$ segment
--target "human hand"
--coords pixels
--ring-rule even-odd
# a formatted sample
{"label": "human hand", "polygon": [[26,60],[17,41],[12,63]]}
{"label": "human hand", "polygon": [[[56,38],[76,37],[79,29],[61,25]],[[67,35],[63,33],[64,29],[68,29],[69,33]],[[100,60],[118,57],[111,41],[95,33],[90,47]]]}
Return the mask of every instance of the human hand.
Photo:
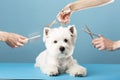
{"label": "human hand", "polygon": [[60,11],[57,16],[58,21],[63,24],[66,24],[70,22],[70,17],[72,13],[71,9],[68,7],[66,7]]}
{"label": "human hand", "polygon": [[13,33],[4,32],[4,40],[6,43],[8,45],[13,48],[18,48],[16,47],[24,46],[25,43],[27,43],[28,39],[20,35]]}
{"label": "human hand", "polygon": [[102,36],[99,36],[99,38],[94,39],[92,42],[95,47],[99,49],[97,50],[115,50],[116,48],[116,43]]}

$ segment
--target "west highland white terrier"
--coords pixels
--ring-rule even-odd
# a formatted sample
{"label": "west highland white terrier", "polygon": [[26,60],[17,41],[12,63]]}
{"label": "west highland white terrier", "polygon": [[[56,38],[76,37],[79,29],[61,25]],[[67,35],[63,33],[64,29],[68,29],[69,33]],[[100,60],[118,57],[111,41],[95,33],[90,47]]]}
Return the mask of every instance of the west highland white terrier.
{"label": "west highland white terrier", "polygon": [[46,27],[45,29],[44,27],[44,32],[43,39],[45,43],[46,49],[37,56],[35,66],[37,67],[41,67],[39,68],[43,71],[42,72],[50,76],[54,76],[64,72],[68,73],[72,76],[86,76],[86,68],[82,67],[83,66],[78,65],[77,61],[75,59],[74,60],[72,56],[74,49],[74,45],[76,40],[77,34],[76,29],[74,25],[71,25],[67,27],[60,27],[51,29]]}

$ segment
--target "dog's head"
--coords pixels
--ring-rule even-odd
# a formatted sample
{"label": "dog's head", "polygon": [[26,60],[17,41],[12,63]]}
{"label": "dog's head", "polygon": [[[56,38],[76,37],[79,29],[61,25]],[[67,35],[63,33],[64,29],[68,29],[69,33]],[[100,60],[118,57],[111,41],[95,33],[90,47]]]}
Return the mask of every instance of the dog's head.
{"label": "dog's head", "polygon": [[77,34],[76,29],[74,25],[71,25],[67,27],[60,27],[52,29],[50,28],[44,28],[44,36],[43,34],[44,38],[43,39],[45,43],[48,53],[50,56],[53,56],[57,58],[66,58],[72,55],[74,48],[74,46],[76,39]]}

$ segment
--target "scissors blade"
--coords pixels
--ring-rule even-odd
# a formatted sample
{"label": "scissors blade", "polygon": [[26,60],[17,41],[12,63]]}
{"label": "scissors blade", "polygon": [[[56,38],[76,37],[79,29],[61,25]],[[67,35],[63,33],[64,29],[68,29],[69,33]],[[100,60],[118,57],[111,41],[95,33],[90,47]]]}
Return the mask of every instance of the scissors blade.
{"label": "scissors blade", "polygon": [[90,30],[86,24],[85,29],[86,27],[86,32],[89,34],[92,39],[94,39],[92,32]]}
{"label": "scissors blade", "polygon": [[49,25],[50,27],[57,23],[57,20],[56,19],[52,21]]}
{"label": "scissors blade", "polygon": [[50,27],[57,23],[57,20],[55,18],[51,23],[46,26],[46,27]]}

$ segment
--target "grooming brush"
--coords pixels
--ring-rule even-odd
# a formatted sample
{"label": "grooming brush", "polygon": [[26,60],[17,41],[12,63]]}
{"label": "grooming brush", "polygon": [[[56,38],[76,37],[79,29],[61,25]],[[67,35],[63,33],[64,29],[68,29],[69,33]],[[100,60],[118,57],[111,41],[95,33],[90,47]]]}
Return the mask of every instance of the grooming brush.
{"label": "grooming brush", "polygon": [[35,42],[39,40],[40,40],[40,38],[41,36],[39,32],[35,32],[35,33],[30,34],[28,40],[30,42]]}

